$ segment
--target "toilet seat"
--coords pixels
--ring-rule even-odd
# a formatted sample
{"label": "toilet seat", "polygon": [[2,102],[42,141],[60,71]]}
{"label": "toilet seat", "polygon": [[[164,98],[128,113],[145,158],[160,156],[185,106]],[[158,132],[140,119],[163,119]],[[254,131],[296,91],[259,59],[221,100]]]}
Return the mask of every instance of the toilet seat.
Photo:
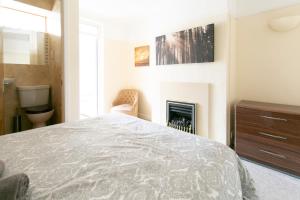
{"label": "toilet seat", "polygon": [[42,106],[38,106],[26,108],[25,112],[28,114],[39,114],[48,112],[52,110],[52,107],[48,105],[44,105]]}

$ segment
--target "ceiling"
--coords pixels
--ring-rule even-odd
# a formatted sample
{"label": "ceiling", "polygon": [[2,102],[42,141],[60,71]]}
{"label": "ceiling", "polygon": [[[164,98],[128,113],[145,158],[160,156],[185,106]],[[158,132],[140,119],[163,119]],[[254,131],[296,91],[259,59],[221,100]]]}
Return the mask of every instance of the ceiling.
{"label": "ceiling", "polygon": [[91,14],[96,15],[103,18],[111,18],[127,20],[140,20],[140,21],[154,17],[178,17],[194,19],[205,16],[226,13],[227,9],[227,0],[80,0],[80,11],[85,14]]}
{"label": "ceiling", "polygon": [[233,10],[233,14],[236,16],[246,16],[251,15],[270,10],[275,9],[281,8],[289,6],[296,4],[300,4],[300,0],[234,0],[235,4],[235,9]]}
{"label": "ceiling", "polygon": [[101,18],[112,19],[141,21],[153,18],[165,18],[180,17],[185,19],[194,20],[203,17],[212,16],[226,13],[231,12],[236,16],[243,16],[250,15],[269,10],[284,7],[291,5],[300,3],[300,0],[80,0],[80,10],[83,15],[92,15]]}

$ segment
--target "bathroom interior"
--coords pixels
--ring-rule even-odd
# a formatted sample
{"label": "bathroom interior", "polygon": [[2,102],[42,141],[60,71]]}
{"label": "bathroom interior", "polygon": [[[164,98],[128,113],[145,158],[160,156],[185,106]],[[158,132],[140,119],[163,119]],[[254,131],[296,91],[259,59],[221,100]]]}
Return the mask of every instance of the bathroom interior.
{"label": "bathroom interior", "polygon": [[63,43],[61,35],[62,15],[61,0],[45,0],[41,1],[23,0],[8,0],[0,3],[0,18],[5,19],[0,21],[0,81],[2,84],[0,88],[0,135],[14,133],[47,125],[60,123],[64,121],[63,111],[63,59],[62,55]]}

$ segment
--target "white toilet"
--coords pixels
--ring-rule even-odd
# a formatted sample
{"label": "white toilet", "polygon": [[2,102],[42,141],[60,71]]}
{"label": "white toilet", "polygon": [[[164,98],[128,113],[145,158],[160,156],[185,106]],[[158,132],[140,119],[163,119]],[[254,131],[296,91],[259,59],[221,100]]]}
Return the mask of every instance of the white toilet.
{"label": "white toilet", "polygon": [[19,95],[21,109],[22,107],[25,111],[27,116],[32,123],[33,124],[33,128],[37,128],[46,126],[46,122],[51,118],[54,112],[54,111],[49,104],[49,96],[50,86],[48,85],[39,85],[37,86],[18,86],[17,88]]}

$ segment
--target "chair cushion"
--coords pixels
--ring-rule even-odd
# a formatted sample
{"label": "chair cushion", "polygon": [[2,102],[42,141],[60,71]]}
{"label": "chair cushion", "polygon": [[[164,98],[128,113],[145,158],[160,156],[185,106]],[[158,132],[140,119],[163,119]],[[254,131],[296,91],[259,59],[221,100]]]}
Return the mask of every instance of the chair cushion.
{"label": "chair cushion", "polygon": [[120,104],[122,105],[118,105],[111,108],[111,111],[124,112],[131,112],[133,108],[131,105],[127,104]]}

